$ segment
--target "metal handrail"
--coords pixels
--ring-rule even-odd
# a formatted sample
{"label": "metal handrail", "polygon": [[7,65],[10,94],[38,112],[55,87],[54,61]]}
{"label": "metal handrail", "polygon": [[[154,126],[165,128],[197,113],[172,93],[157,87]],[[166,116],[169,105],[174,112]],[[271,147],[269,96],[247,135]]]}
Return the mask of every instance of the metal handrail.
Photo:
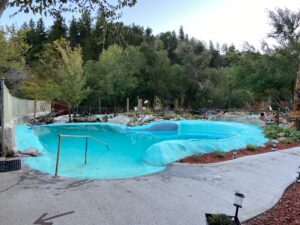
{"label": "metal handrail", "polygon": [[88,139],[91,139],[101,144],[105,145],[108,151],[109,151],[109,149],[108,144],[96,138],[90,136],[84,135],[67,135],[59,134],[58,136],[59,140],[58,143],[58,147],[56,161],[55,173],[55,177],[58,177],[58,170],[60,154],[61,143],[61,139],[64,137],[69,138],[84,138],[86,139],[85,154],[85,158],[84,162],[86,166],[87,162],[87,157],[88,143]]}

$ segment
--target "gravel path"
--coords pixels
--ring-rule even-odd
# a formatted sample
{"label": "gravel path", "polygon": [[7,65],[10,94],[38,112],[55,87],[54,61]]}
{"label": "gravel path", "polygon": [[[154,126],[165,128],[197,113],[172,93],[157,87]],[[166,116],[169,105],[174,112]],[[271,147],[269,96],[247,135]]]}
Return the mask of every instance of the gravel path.
{"label": "gravel path", "polygon": [[[233,202],[235,190],[245,194],[244,206],[240,211],[240,219],[245,220],[263,212],[275,205],[286,188],[295,180],[297,169],[300,164],[300,148],[295,148],[284,151],[268,153],[246,157],[219,163],[202,165],[174,164],[164,171],[156,174],[129,179],[107,180],[81,180],[66,178],[53,179],[50,175],[31,170],[25,166],[21,171],[0,174],[0,225],[21,225],[42,224],[37,221],[40,217],[42,221],[51,222],[55,225],[135,225],[139,224],[146,225],[162,224],[171,225],[197,225],[205,224],[204,212],[234,214]],[[53,219],[48,218],[65,213],[70,213]]]}

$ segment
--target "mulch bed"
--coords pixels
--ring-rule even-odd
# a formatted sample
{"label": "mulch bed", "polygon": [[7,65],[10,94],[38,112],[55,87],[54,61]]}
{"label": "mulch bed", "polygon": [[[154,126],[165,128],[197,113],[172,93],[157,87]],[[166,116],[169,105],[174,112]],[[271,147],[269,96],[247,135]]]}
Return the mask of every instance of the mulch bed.
{"label": "mulch bed", "polygon": [[271,209],[262,214],[243,223],[243,225],[300,225],[300,183],[295,183],[289,187],[285,192],[282,197],[276,205]]}
{"label": "mulch bed", "polygon": [[[185,163],[189,163],[196,164],[200,163],[203,164],[210,163],[214,163],[233,159],[234,153],[235,153],[238,158],[240,157],[258,154],[269,152],[271,152],[271,148],[272,148],[270,144],[268,145],[267,143],[266,147],[258,147],[255,151],[246,149],[235,150],[228,152],[221,153],[215,152],[210,153],[202,154],[198,156],[191,156],[180,160],[177,162]],[[278,151],[279,150],[284,150],[286,149],[300,146],[300,142],[293,142],[295,143],[287,144],[281,143],[277,144]]]}

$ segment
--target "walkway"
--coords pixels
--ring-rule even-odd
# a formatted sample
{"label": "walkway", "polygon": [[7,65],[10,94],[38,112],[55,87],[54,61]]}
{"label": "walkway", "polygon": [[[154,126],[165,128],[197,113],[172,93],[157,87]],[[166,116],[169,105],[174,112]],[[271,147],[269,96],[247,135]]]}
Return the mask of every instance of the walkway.
{"label": "walkway", "polygon": [[[79,180],[62,178],[54,179],[49,175],[30,170],[26,166],[20,171],[0,174],[0,225],[21,225],[44,224],[41,222],[53,222],[53,225],[178,225],[198,225],[205,224],[204,212],[233,214],[235,209],[232,205],[234,198],[234,192],[237,190],[245,194],[244,206],[240,213],[240,218],[244,220],[263,212],[273,206],[278,200],[287,186],[295,180],[297,169],[300,164],[300,147],[289,150],[256,155],[225,162],[207,165],[198,165],[176,164],[161,173],[131,179],[111,180]],[[53,219],[49,218],[64,213],[70,213]]]}

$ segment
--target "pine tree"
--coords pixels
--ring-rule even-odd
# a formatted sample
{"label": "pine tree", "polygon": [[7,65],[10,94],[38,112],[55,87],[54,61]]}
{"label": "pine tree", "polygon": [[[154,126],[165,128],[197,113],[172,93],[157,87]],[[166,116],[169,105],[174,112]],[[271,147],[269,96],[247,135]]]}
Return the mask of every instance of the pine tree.
{"label": "pine tree", "polygon": [[37,23],[36,28],[36,32],[38,39],[38,40],[41,44],[46,41],[46,37],[45,26],[42,18],[40,18]]}
{"label": "pine tree", "polygon": [[85,10],[82,14],[81,18],[79,22],[79,41],[80,45],[82,48],[83,60],[85,61],[93,59],[94,54],[93,53],[93,46],[95,42],[93,37],[92,36],[92,20],[89,12]]}
{"label": "pine tree", "polygon": [[49,34],[49,40],[50,42],[54,41],[63,37],[66,37],[67,30],[67,26],[66,26],[64,18],[59,14],[56,14],[54,23],[53,24],[51,27]]}
{"label": "pine tree", "polygon": [[79,37],[78,24],[75,18],[73,16],[71,23],[70,22],[69,33],[69,38],[71,47],[73,48],[77,46],[78,46],[79,42]]}
{"label": "pine tree", "polygon": [[179,33],[179,39],[180,41],[184,41],[185,39],[185,34],[183,28],[183,26],[180,26]]}

